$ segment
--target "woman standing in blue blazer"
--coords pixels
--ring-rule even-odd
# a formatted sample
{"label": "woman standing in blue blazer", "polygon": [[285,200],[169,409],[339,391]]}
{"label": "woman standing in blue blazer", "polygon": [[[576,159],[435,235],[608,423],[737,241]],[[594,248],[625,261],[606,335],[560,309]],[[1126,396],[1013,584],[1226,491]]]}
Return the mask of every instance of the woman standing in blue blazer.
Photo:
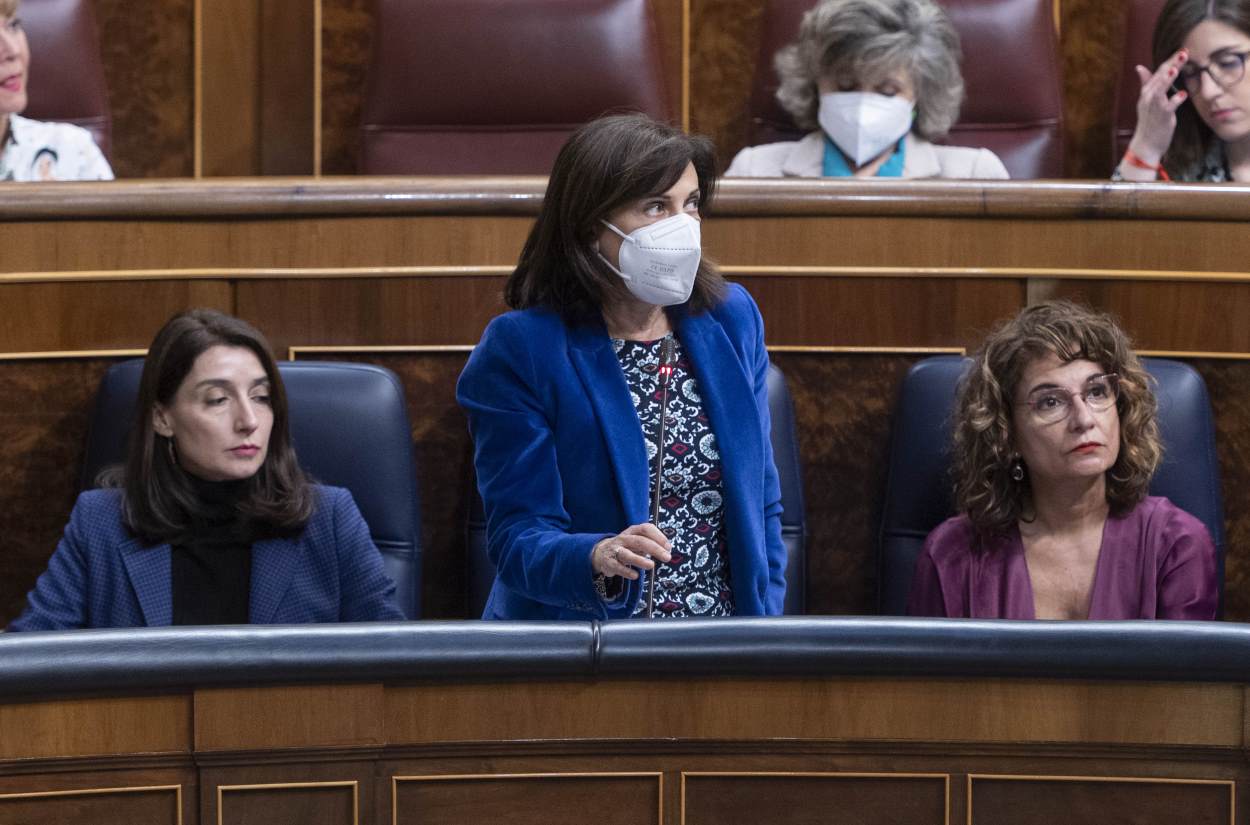
{"label": "woman standing in blue blazer", "polygon": [[[761,316],[746,290],[726,283],[701,253],[700,226],[716,181],[711,143],[636,114],[595,120],[574,133],[556,158],[542,208],[505,290],[511,311],[491,321],[459,380],[456,396],[467,413],[475,445],[475,468],[487,518],[488,549],[498,571],[484,618],[618,618],[646,615],[649,604],[660,617],[780,614],[785,590],[779,482],[771,451],[765,379],[768,362]],[[658,525],[651,523],[654,458],[663,452]],[[668,393],[664,428],[658,426],[664,393]]]}
{"label": "woman standing in blue blazer", "polygon": [[393,601],[394,588],[354,501],[346,490],[310,484],[299,466],[289,436],[286,398],[278,368],[261,334],[242,320],[211,310],[194,310],[174,317],[158,332],[145,360],[125,467],[110,472],[109,488],[81,493],[56,551],[28,597],[28,607],[8,630],[31,630],[174,625],[362,621],[404,618]]}

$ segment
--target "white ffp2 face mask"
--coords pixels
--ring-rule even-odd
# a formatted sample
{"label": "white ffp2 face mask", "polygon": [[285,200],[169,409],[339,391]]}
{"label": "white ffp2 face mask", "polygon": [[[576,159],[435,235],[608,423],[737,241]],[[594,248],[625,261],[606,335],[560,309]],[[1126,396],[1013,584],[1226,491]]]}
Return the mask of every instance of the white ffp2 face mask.
{"label": "white ffp2 face mask", "polygon": [[818,120],[825,133],[859,167],[878,156],[907,133],[913,121],[914,103],[900,96],[888,96],[870,92],[835,92],[821,95],[819,101]]}
{"label": "white ffp2 face mask", "polygon": [[607,221],[603,224],[622,238],[619,254],[620,269],[616,268],[600,254],[604,263],[623,279],[630,293],[640,301],[657,306],[670,306],[684,303],[691,295],[701,257],[701,222],[684,212],[637,229],[627,235]]}

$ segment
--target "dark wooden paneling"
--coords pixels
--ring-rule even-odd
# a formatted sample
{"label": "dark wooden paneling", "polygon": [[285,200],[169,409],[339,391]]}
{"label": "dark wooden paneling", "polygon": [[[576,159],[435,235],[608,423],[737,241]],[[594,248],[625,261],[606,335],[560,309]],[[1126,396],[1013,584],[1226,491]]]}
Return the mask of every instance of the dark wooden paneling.
{"label": "dark wooden paneling", "polygon": [[230,287],[225,281],[194,281],[42,283],[7,285],[3,287],[4,310],[0,315],[0,365],[5,353],[113,349],[144,349],[167,319],[178,311],[193,307],[210,307],[231,312]]}
{"label": "dark wooden paneling", "polygon": [[261,69],[259,79],[260,175],[312,175],[317,167],[314,148],[315,120],[315,44],[319,33],[316,28],[315,11],[318,0],[262,0],[260,15]]}
{"label": "dark wooden paneling", "polygon": [[236,267],[246,276],[258,269],[277,267],[350,267],[347,275],[367,274],[370,266],[514,266],[531,220],[503,219],[482,224],[449,218],[410,221],[400,219],[290,222],[276,237],[274,224],[263,220],[235,224],[211,221],[188,222],[168,233],[140,223],[118,225],[88,224],[75,233],[82,247],[59,248],[54,239],[59,230],[54,224],[38,223],[4,225],[5,241],[15,244],[11,255],[8,249],[0,267],[7,271],[30,272],[78,271],[100,266],[112,269],[169,269],[171,259],[182,269]]}
{"label": "dark wooden paneling", "polygon": [[53,793],[22,798],[7,798],[0,794],[0,823],[91,823],[95,825],[181,825],[177,789],[166,789],[139,790],[127,792]]}
{"label": "dark wooden paneling", "polygon": [[322,173],[329,175],[354,174],[359,160],[359,130],[366,79],[371,58],[374,20],[374,3],[369,0],[322,0],[322,31],[323,45],[321,69],[322,75]]}
{"label": "dark wooden paneling", "polygon": [[0,553],[0,627],[19,615],[27,591],[33,586],[56,545],[78,491],[78,475],[82,462],[88,416],[101,375],[116,359],[100,359],[0,362],[0,502],[0,532],[6,552]]}
{"label": "dark wooden paneling", "polygon": [[[683,744],[703,743],[709,753],[718,752],[722,743],[761,740],[837,741],[850,749],[874,741],[879,754],[903,743],[958,743],[1002,746],[1003,750],[1047,743],[1075,741],[1147,749],[1181,744],[1208,747],[1225,759],[1240,753],[1244,687],[1237,684],[1193,685],[1010,679],[855,677],[793,679],[761,674],[750,678],[604,678],[582,682],[482,682],[447,685],[434,683],[386,687],[386,728],[391,745],[536,740],[661,740]],[[648,704],[646,713],[610,713],[604,708],[631,707],[652,693],[660,700]],[[872,772],[904,770],[878,762]],[[936,750],[937,755],[953,753],[953,744]]]}
{"label": "dark wooden paneling", "polygon": [[1069,177],[1101,179],[1109,177],[1116,161],[1111,157],[1110,139],[1115,113],[1114,94],[1120,68],[1124,34],[1124,8],[1127,4],[1106,2],[1102,0],[1061,0],[1061,33],[1065,127],[1065,169]]}
{"label": "dark wooden paneling", "polygon": [[[198,753],[200,798],[198,807],[200,825],[373,825],[391,821],[377,812],[377,794],[385,780],[379,781],[372,758],[377,754],[361,755],[358,749],[331,749],[292,745],[284,738],[267,745],[251,731],[239,729],[232,738],[239,740],[251,737],[257,746],[247,751]],[[370,710],[361,704],[377,704],[377,697],[343,692],[344,711],[351,716]],[[247,724],[247,713],[235,710],[232,717]],[[247,694],[239,693],[234,700],[245,705],[249,700]],[[304,699],[298,688],[290,700],[296,704]]]}
{"label": "dark wooden paneling", "polygon": [[722,168],[727,167],[734,154],[748,143],[749,123],[747,107],[755,74],[759,48],[759,31],[766,4],[763,0],[690,0],[692,23],[691,54],[691,130],[710,136],[715,142]]}
{"label": "dark wooden paneling", "polygon": [[195,703],[195,744],[197,751],[250,750],[269,748],[372,746],[382,743],[382,690],[380,685],[361,685],[300,686],[275,689],[205,689],[197,692]]}
{"label": "dark wooden paneling", "polygon": [[194,67],[193,60],[194,0],[147,0],[139,7],[131,0],[96,0],[95,6],[112,116],[112,166],[118,178],[191,176],[193,172]]}
{"label": "dark wooden paneling", "polygon": [[262,51],[261,43],[260,6],[252,0],[210,0],[202,15],[202,51],[203,55],[201,104],[202,154],[201,171],[204,176],[257,175],[262,173],[261,155],[260,114],[261,90],[259,85]]}
{"label": "dark wooden paneling", "polygon": [[[1250,360],[1192,359],[1188,362],[1201,373],[1208,387],[1214,412],[1225,516],[1226,542],[1224,598],[1224,617],[1237,621],[1250,621],[1250,508],[1243,505],[1250,493],[1250,407]],[[1171,456],[1182,461],[1181,456]]]}
{"label": "dark wooden paneling", "polygon": [[483,776],[414,781],[397,781],[396,786],[396,823],[418,825],[472,825],[489,822],[506,822],[512,825],[543,825],[592,821],[604,825],[642,825],[659,822],[659,776],[598,776],[592,775],[530,776],[502,778]]}
{"label": "dark wooden paneling", "polygon": [[[10,702],[0,706],[0,762],[23,759],[63,759],[109,755],[141,755],[191,753],[191,699],[185,695],[149,696],[130,695],[110,698],[63,699],[44,702]],[[80,787],[116,786],[119,780],[101,779],[98,784],[76,785]],[[3,793],[20,792],[19,788],[6,784]],[[147,784],[172,784],[167,777],[161,781]]]}
{"label": "dark wooden paneling", "polygon": [[310,174],[314,173],[316,4],[302,0],[264,0],[260,3],[235,0],[215,0],[205,5],[202,21],[203,56],[202,87],[202,171],[205,176],[273,175]]}
{"label": "dark wooden paneling", "polygon": [[767,342],[771,345],[913,347],[973,347],[996,322],[1016,311],[1024,302],[1024,282],[1017,280],[941,279],[794,277],[772,276],[741,276],[734,278],[753,294],[764,318]]}
{"label": "dark wooden paneling", "polygon": [[657,40],[661,69],[661,76],[666,84],[666,96],[669,108],[669,118],[673,123],[681,124],[683,87],[682,67],[683,57],[683,26],[684,6],[689,0],[649,0],[650,10]]}
{"label": "dark wooden paneling", "polygon": [[1017,825],[1038,825],[1062,822],[1068,825],[1103,825],[1107,823],[1130,822],[1136,825],[1174,825],[1180,821],[1190,825],[1228,825],[1232,823],[1231,788],[1229,783],[1207,784],[1172,782],[1139,782],[1083,781],[1078,778],[1044,781],[1027,779],[1004,780],[973,777],[972,781],[970,825],[996,825],[1007,822]]}
{"label": "dark wooden paneling", "polygon": [[351,786],[313,787],[222,788],[220,821],[234,825],[355,825],[358,821],[355,794]]}
{"label": "dark wooden paneling", "polygon": [[494,275],[419,279],[383,279],[243,281],[237,284],[237,314],[263,329],[280,354],[289,347],[367,344],[376,345],[474,345],[490,319],[506,310],[502,300],[503,279]]}
{"label": "dark wooden paneling", "polygon": [[1073,299],[1112,313],[1120,319],[1139,349],[1157,350],[1250,353],[1250,325],[1244,322],[1250,315],[1250,285],[1242,283],[1164,282],[1146,282],[1126,280],[1113,282],[1085,281],[1065,281],[1055,286],[1054,296]]}
{"label": "dark wooden paneling", "polygon": [[772,825],[823,825],[829,823],[854,823],[858,825],[893,825],[904,822],[917,825],[947,825],[946,779],[939,777],[874,777],[826,775],[812,776],[773,775],[705,776],[685,776],[683,823],[687,825],[754,825],[766,822]]}
{"label": "dark wooden paneling", "polygon": [[899,385],[908,368],[922,356],[776,353],[772,359],[785,374],[794,402],[803,473],[807,519],[807,612],[815,614],[868,614],[876,611],[876,541],[889,444],[890,422]]}

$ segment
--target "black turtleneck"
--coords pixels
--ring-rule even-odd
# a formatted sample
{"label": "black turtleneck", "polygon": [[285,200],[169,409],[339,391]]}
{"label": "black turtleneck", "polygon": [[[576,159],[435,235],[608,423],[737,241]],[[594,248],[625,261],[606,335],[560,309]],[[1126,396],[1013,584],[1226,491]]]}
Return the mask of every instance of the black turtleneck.
{"label": "black turtleneck", "polygon": [[193,518],[186,538],[171,544],[172,624],[179,625],[248,624],[253,531],[246,518],[239,513],[237,505],[246,487],[247,481],[209,482],[192,477],[192,482],[204,510]]}

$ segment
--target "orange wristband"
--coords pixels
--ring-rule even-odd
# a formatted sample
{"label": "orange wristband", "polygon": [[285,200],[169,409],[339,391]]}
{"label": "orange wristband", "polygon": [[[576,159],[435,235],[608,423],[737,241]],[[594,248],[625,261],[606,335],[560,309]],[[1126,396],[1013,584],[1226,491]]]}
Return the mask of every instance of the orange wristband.
{"label": "orange wristband", "polygon": [[1161,164],[1153,165],[1146,162],[1130,149],[1126,149],[1124,156],[1124,161],[1137,168],[1154,171],[1158,175],[1160,179],[1166,182],[1172,182],[1166,171]]}

